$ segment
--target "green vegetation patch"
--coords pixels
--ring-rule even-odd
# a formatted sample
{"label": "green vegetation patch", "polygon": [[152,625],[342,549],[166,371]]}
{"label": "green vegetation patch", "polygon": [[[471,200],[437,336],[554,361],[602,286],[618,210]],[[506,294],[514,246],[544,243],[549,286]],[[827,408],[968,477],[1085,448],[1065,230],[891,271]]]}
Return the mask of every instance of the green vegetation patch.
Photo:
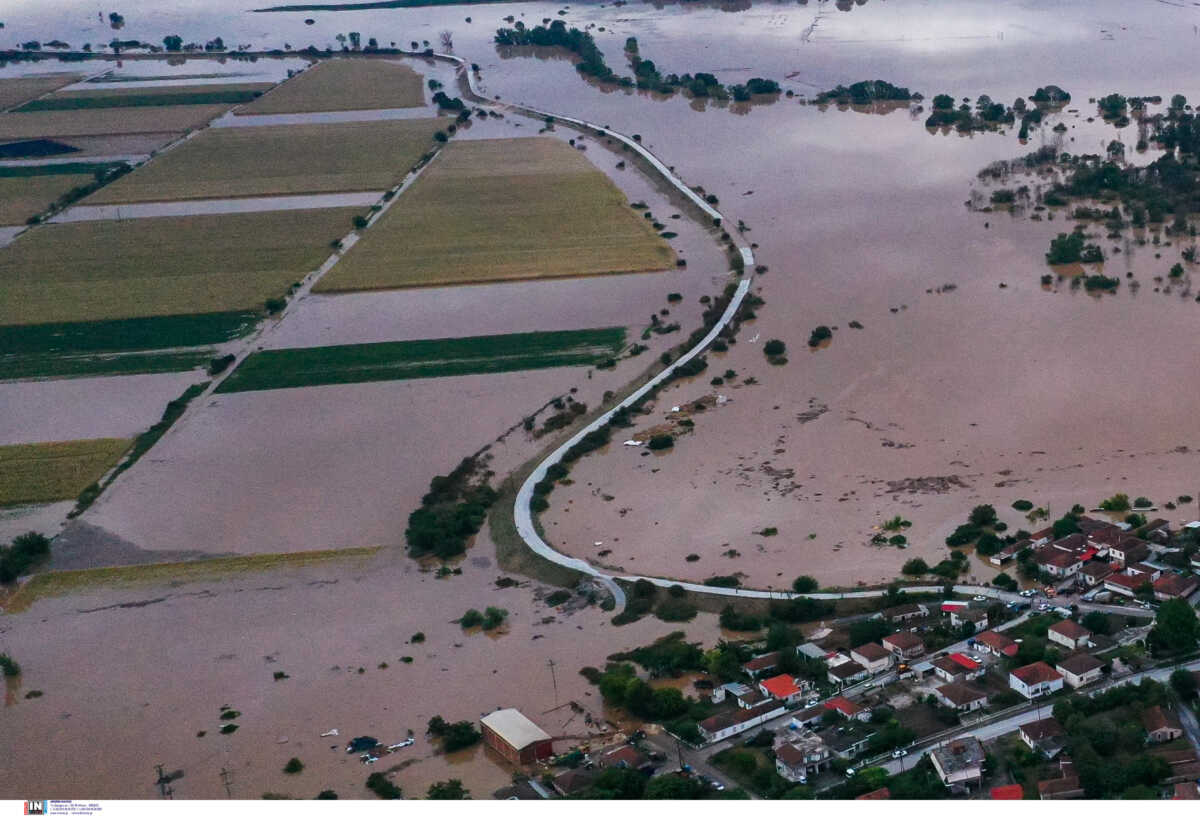
{"label": "green vegetation patch", "polygon": [[31,101],[16,109],[15,113],[126,107],[151,107],[185,105],[240,104],[252,101],[263,93],[258,90],[222,90],[216,91],[132,94],[90,95],[56,95]]}
{"label": "green vegetation patch", "polygon": [[261,351],[250,355],[219,388],[219,392],[230,392],[501,372],[561,366],[594,364],[615,355],[625,343],[625,328],[614,328],[524,333],[435,340],[406,341]]}
{"label": "green vegetation patch", "polygon": [[130,447],[130,440],[105,438],[73,441],[0,446],[0,506],[53,501],[73,498],[112,467]]}
{"label": "green vegetation patch", "polygon": [[209,350],[173,352],[142,352],[123,354],[53,354],[20,356],[16,357],[0,356],[0,378],[11,379],[62,378],[164,373],[187,371],[203,367],[213,357]]}

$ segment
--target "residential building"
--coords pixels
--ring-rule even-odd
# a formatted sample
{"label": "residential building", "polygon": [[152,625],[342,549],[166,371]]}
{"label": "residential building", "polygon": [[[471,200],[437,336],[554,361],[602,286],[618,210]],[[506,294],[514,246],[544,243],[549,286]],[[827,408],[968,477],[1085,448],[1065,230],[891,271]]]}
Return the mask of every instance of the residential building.
{"label": "residential building", "polygon": [[1042,660],[1011,671],[1009,677],[1009,686],[1028,699],[1051,694],[1062,689],[1063,685],[1063,676]]}
{"label": "residential building", "polygon": [[806,783],[808,777],[828,768],[832,762],[833,754],[820,736],[804,728],[800,731],[783,731],[783,737],[777,737],[774,748],[776,759],[776,769],[780,775],[792,782]]}
{"label": "residential building", "polygon": [[872,732],[856,722],[852,723],[823,733],[823,739],[835,755],[843,759],[851,759],[866,751]]}
{"label": "residential building", "polygon": [[1058,549],[1051,545],[1047,545],[1034,554],[1034,561],[1039,567],[1056,578],[1065,578],[1075,574],[1081,569],[1083,563],[1076,554]]}
{"label": "residential building", "polygon": [[977,608],[967,607],[958,607],[950,612],[950,624],[955,627],[960,627],[965,623],[969,621],[975,625],[976,629],[986,627],[988,619],[986,610]]}
{"label": "residential building", "polygon": [[1183,735],[1183,730],[1178,717],[1173,711],[1157,706],[1145,710],[1142,716],[1143,724],[1146,729],[1150,741],[1159,743],[1173,740]]}
{"label": "residential building", "polygon": [[1014,557],[1023,550],[1031,546],[1032,542],[1027,539],[1023,539],[1006,546],[998,552],[988,557],[989,561],[996,566],[1003,566],[1006,562]]}
{"label": "residential building", "polygon": [[1013,640],[1002,634],[992,631],[985,631],[977,634],[974,638],[977,648],[982,648],[997,657],[1012,657],[1016,655],[1019,647]]}
{"label": "residential building", "polygon": [[702,721],[698,725],[698,729],[706,742],[719,741],[758,725],[770,718],[783,714],[786,710],[782,702],[775,700],[769,700],[755,707],[747,709],[738,708],[724,711]]}
{"label": "residential building", "polygon": [[1065,684],[1073,688],[1079,688],[1083,686],[1100,680],[1102,676],[1103,662],[1087,653],[1078,653],[1058,662],[1056,668],[1063,676]]}
{"label": "residential building", "polygon": [[1064,620],[1049,627],[1047,636],[1050,641],[1064,646],[1072,650],[1085,648],[1092,645],[1091,632],[1079,624],[1071,620]]}
{"label": "residential building", "polygon": [[972,711],[985,706],[988,701],[987,693],[973,684],[963,681],[959,681],[940,686],[934,690],[934,696],[944,705],[960,712]]}
{"label": "residential building", "polygon": [[887,608],[881,611],[880,616],[884,619],[894,623],[898,623],[920,618],[926,618],[929,614],[929,608],[925,605],[915,604],[904,604]]}
{"label": "residential building", "polygon": [[798,702],[803,695],[804,689],[792,676],[785,674],[780,674],[758,683],[758,688],[764,695],[788,704]]}
{"label": "residential building", "polygon": [[972,736],[965,736],[951,741],[945,745],[934,748],[929,755],[939,777],[946,786],[966,785],[980,781],[984,756],[984,750],[979,740]]}
{"label": "residential building", "polygon": [[956,652],[933,660],[934,672],[939,678],[949,683],[958,680],[974,679],[982,675],[985,669],[980,662],[963,653]]}
{"label": "residential building", "polygon": [[1184,576],[1173,573],[1164,575],[1153,583],[1154,595],[1157,600],[1163,601],[1175,598],[1187,599],[1195,593],[1200,586],[1200,579],[1194,576]]}
{"label": "residential building", "polygon": [[1072,773],[1054,779],[1039,781],[1037,784],[1040,800],[1076,799],[1083,798],[1084,792],[1079,777]]}
{"label": "residential building", "polygon": [[851,720],[866,721],[870,715],[870,710],[842,696],[837,696],[825,701],[824,708],[836,712],[845,718]]}
{"label": "residential building", "polygon": [[515,708],[508,708],[495,711],[481,718],[481,729],[484,743],[495,750],[508,761],[517,764],[529,764],[539,760],[546,759],[553,755],[553,740],[549,735]]}
{"label": "residential building", "polygon": [[724,702],[727,696],[732,697],[740,708],[752,708],[766,699],[760,691],[743,683],[734,682],[724,684],[714,690],[711,698],[714,703]]}
{"label": "residential building", "polygon": [[852,660],[847,661],[828,667],[827,674],[829,682],[835,685],[841,685],[852,684],[868,677],[870,672],[857,662]]}
{"label": "residential building", "polygon": [[756,679],[764,674],[772,672],[778,665],[780,655],[779,651],[773,651],[756,657],[747,662],[742,665],[742,669],[752,678]]}
{"label": "residential building", "polygon": [[924,642],[921,638],[911,632],[898,632],[881,639],[882,646],[896,656],[897,660],[910,660],[923,654],[925,650]]}
{"label": "residential building", "polygon": [[1134,536],[1126,534],[1121,536],[1108,547],[1108,558],[1122,569],[1127,564],[1136,563],[1146,558],[1150,552],[1147,543]]}
{"label": "residential building", "polygon": [[1188,781],[1175,783],[1172,800],[1200,800],[1200,782],[1190,780]]}
{"label": "residential building", "polygon": [[596,764],[603,769],[614,767],[638,770],[648,767],[651,763],[649,756],[631,745],[623,745],[600,753],[596,760]]}
{"label": "residential building", "polygon": [[1084,584],[1089,587],[1093,587],[1102,584],[1105,578],[1109,577],[1113,572],[1113,566],[1109,563],[1093,559],[1082,566],[1079,572],[1079,576]]}
{"label": "residential building", "polygon": [[1034,752],[1039,752],[1052,759],[1062,750],[1065,744],[1065,731],[1053,716],[1021,725],[1018,730],[1020,739]]}
{"label": "residential building", "polygon": [[1105,589],[1129,597],[1135,597],[1139,588],[1147,584],[1152,584],[1143,576],[1134,576],[1123,573],[1116,573],[1105,578],[1103,582]]}
{"label": "residential building", "polygon": [[553,786],[560,795],[566,797],[579,793],[592,786],[598,774],[593,770],[582,768],[568,770],[553,779]]}
{"label": "residential building", "polygon": [[850,653],[851,658],[858,663],[871,674],[875,674],[885,671],[891,666],[892,654],[877,643],[871,642],[853,648]]}
{"label": "residential building", "polygon": [[1125,570],[1126,574],[1136,577],[1141,577],[1153,584],[1162,577],[1163,573],[1161,568],[1145,561],[1127,565]]}
{"label": "residential building", "polygon": [[809,658],[816,659],[824,659],[827,655],[827,650],[822,648],[816,644],[811,642],[807,642],[797,647],[797,653]]}
{"label": "residential building", "polygon": [[886,787],[883,787],[856,797],[856,800],[870,801],[885,800],[890,800],[890,789]]}

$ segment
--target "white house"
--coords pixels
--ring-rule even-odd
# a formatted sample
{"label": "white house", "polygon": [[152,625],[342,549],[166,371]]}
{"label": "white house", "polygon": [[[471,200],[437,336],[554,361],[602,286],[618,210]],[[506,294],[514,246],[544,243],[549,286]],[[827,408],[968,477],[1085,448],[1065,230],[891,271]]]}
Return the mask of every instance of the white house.
{"label": "white house", "polygon": [[872,642],[858,646],[851,650],[851,658],[872,674],[876,674],[885,671],[890,667],[892,657],[890,652],[877,643]]}
{"label": "white house", "polygon": [[1076,688],[1101,680],[1103,663],[1096,658],[1085,653],[1080,653],[1064,659],[1057,664],[1056,668],[1063,676],[1065,683],[1072,688]]}
{"label": "white house", "polygon": [[1010,680],[1010,687],[1029,699],[1051,694],[1062,689],[1063,685],[1063,676],[1043,660],[1012,671],[1009,676]]}
{"label": "white house", "polygon": [[1070,620],[1064,620],[1048,628],[1047,636],[1050,641],[1064,646],[1069,649],[1074,650],[1088,647],[1092,645],[1091,637],[1092,633],[1084,627]]}

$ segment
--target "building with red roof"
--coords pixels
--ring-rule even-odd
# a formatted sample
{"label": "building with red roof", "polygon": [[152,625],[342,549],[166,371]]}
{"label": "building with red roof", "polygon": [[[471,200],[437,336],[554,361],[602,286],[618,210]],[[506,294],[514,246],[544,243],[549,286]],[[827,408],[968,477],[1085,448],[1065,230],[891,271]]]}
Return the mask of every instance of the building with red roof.
{"label": "building with red roof", "polygon": [[974,637],[977,644],[981,645],[996,657],[1012,657],[1016,655],[1019,647],[1013,640],[1002,634],[992,631],[985,631],[978,634]]}
{"label": "building with red roof", "polygon": [[973,660],[965,654],[956,652],[936,659],[932,663],[933,668],[936,675],[947,682],[952,682],[958,680],[973,679],[982,675],[986,669],[981,663]]}
{"label": "building with red roof", "polygon": [[1153,583],[1155,599],[1162,601],[1177,598],[1187,599],[1200,588],[1200,580],[1194,576],[1184,576],[1173,573],[1167,573]]}
{"label": "building with red roof", "polygon": [[1063,676],[1043,660],[1013,670],[1009,675],[1010,687],[1029,699],[1051,694],[1062,689],[1064,680]]}
{"label": "building with red roof", "polygon": [[882,638],[882,646],[901,660],[908,660],[919,656],[924,653],[925,649],[924,641],[918,636],[910,632],[898,632]]}
{"label": "building with red roof", "polygon": [[1012,800],[1020,800],[1024,798],[1023,788],[1019,783],[992,788],[990,792],[990,799],[1007,801]]}
{"label": "building with red roof", "polygon": [[1144,575],[1130,575],[1123,573],[1115,573],[1104,579],[1104,587],[1108,590],[1129,597],[1135,597],[1137,592],[1143,585],[1152,584],[1150,580]]}
{"label": "building with red roof", "polygon": [[867,709],[842,696],[838,696],[830,699],[824,703],[824,707],[829,710],[835,711],[847,719],[853,719],[863,721],[869,718],[870,713],[869,709]]}
{"label": "building with red roof", "polygon": [[855,798],[857,800],[890,800],[890,790],[885,787],[861,795]]}
{"label": "building with red roof", "polygon": [[791,675],[781,674],[765,680],[760,681],[758,685],[763,694],[786,703],[796,702],[803,694],[804,690]]}
{"label": "building with red roof", "polygon": [[1092,645],[1091,631],[1072,620],[1067,619],[1059,622],[1049,627],[1046,635],[1049,640],[1073,650],[1084,648]]}

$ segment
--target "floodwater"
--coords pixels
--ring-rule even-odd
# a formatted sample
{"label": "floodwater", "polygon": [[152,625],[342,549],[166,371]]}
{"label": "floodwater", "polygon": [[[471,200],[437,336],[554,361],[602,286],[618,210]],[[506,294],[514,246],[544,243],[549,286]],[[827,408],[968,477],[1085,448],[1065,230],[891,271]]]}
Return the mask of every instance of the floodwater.
{"label": "floodwater", "polygon": [[72,207],[50,219],[51,223],[64,223],[103,220],[117,220],[171,216],[205,215],[352,207],[366,207],[377,203],[383,194],[383,190],[366,192],[257,197],[104,205],[81,205]]}
{"label": "floodwater", "polygon": [[0,382],[0,445],[98,438],[127,438],[135,436],[159,420],[166,403],[175,398],[200,377],[196,371],[107,377],[89,377],[52,380]]}

